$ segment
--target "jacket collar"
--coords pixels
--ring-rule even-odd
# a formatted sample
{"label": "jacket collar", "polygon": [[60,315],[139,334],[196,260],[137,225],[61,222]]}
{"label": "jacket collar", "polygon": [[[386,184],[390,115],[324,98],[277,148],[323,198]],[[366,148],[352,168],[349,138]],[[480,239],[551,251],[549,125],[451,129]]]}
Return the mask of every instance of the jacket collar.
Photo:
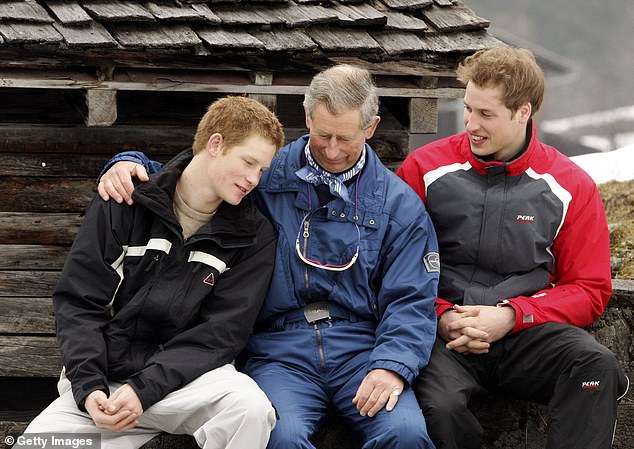
{"label": "jacket collar", "polygon": [[[193,157],[192,150],[188,149],[178,154],[172,159],[158,172],[150,176],[150,181],[137,184],[133,193],[133,199],[156,214],[173,231],[182,236],[182,230],[173,210],[173,201],[176,184],[182,173]],[[222,202],[212,220],[200,228],[188,241],[194,241],[207,238],[215,239],[223,247],[244,246],[252,244],[256,237],[256,217],[257,211],[249,194],[237,206]]]}
{"label": "jacket collar", "polygon": [[[279,153],[274,159],[270,169],[262,177],[258,189],[267,193],[297,192],[295,206],[301,209],[309,210],[307,190],[307,184],[294,173],[302,167],[302,154],[310,136],[306,134],[297,140],[282,148]],[[385,169],[374,151],[366,143],[366,163],[360,174],[358,197],[358,210],[375,213],[380,213],[382,209],[385,195],[386,176]],[[354,204],[346,203],[338,197],[330,203],[330,209],[354,209]],[[351,202],[355,201],[354,185],[349,189]],[[317,200],[314,194],[313,203]]]}
{"label": "jacket collar", "polygon": [[527,128],[530,132],[528,144],[523,152],[509,161],[486,161],[479,158],[471,152],[470,145],[467,133],[464,133],[464,137],[461,149],[462,152],[475,170],[483,174],[496,167],[503,167],[507,175],[512,176],[518,175],[526,171],[529,167],[539,145],[536,135],[536,128],[533,120],[531,119]]}

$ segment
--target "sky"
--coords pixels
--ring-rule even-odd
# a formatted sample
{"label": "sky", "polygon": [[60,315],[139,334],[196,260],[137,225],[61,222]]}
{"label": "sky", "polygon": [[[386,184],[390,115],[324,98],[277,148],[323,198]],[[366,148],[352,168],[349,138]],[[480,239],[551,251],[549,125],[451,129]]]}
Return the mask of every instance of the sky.
{"label": "sky", "polygon": [[[495,35],[497,29],[505,35],[515,36],[521,40],[515,45],[542,48],[560,63],[572,69],[567,74],[547,80],[546,93],[543,107],[538,118],[543,122],[581,117],[588,117],[592,120],[600,113],[618,108],[621,112],[634,104],[634,0],[559,0],[537,1],[515,0],[464,0],[465,4],[474,10],[476,14],[491,21],[490,31]],[[634,116],[616,124],[605,123],[598,132],[612,134],[612,147],[620,147],[634,142]],[[590,138],[586,143],[601,145]]]}

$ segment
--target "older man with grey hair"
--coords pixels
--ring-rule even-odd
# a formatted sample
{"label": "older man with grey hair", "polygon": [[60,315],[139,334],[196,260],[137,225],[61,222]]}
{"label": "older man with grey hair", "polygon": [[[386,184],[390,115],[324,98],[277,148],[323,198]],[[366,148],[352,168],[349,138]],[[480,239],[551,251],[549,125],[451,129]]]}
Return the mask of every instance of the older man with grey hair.
{"label": "older man with grey hair", "polygon": [[[421,199],[381,163],[366,141],[372,137],[379,122],[377,90],[368,71],[349,65],[338,65],[316,75],[306,93],[304,104],[309,133],[284,147],[263,176],[254,196],[259,209],[272,221],[279,234],[273,279],[247,348],[245,370],[267,394],[279,414],[268,448],[314,448],[309,440],[329,409],[344,417],[363,438],[365,448],[433,448],[425,422],[411,388],[412,381],[428,362],[436,331],[435,302],[439,270],[436,235]],[[105,174],[98,188],[104,197],[129,201],[132,188],[129,172],[145,174],[143,168],[130,164],[137,161],[150,169],[156,166],[140,153],[125,153],[112,160],[125,160]]]}

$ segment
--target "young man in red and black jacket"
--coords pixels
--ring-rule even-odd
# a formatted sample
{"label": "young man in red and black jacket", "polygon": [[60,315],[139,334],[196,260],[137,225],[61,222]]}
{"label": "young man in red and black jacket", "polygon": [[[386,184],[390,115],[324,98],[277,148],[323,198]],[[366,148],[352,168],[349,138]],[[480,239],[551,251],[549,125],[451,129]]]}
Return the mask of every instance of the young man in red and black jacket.
{"label": "young man in red and black jacket", "polygon": [[480,447],[483,429],[468,407],[472,395],[489,391],[549,405],[548,448],[609,448],[616,423],[616,403],[624,394],[629,383],[614,355],[580,327],[588,325],[601,315],[611,295],[609,236],[602,202],[592,179],[565,156],[537,140],[533,117],[542,103],[545,77],[529,50],[498,48],[481,51],[466,59],[458,69],[459,79],[466,85],[464,115],[466,131],[415,150],[404,162],[397,173],[416,190],[425,203],[437,231],[441,261],[439,292],[436,304],[439,334],[428,366],[415,382],[416,394],[427,418],[430,435],[439,449]]}

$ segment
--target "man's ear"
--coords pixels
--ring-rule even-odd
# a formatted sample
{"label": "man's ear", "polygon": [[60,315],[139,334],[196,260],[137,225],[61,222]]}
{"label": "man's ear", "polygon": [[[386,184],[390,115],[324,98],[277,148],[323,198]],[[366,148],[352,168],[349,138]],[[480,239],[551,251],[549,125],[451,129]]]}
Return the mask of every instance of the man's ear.
{"label": "man's ear", "polygon": [[215,133],[210,136],[207,142],[206,151],[212,156],[216,156],[222,152],[223,136],[219,133]]}
{"label": "man's ear", "polygon": [[369,140],[374,134],[377,127],[380,121],[380,117],[379,116],[375,116],[374,120],[371,126],[365,129],[364,134],[365,140]]}
{"label": "man's ear", "polygon": [[531,116],[532,108],[532,106],[530,102],[528,102],[521,106],[520,107],[517,112],[519,121],[523,124],[527,123]]}

